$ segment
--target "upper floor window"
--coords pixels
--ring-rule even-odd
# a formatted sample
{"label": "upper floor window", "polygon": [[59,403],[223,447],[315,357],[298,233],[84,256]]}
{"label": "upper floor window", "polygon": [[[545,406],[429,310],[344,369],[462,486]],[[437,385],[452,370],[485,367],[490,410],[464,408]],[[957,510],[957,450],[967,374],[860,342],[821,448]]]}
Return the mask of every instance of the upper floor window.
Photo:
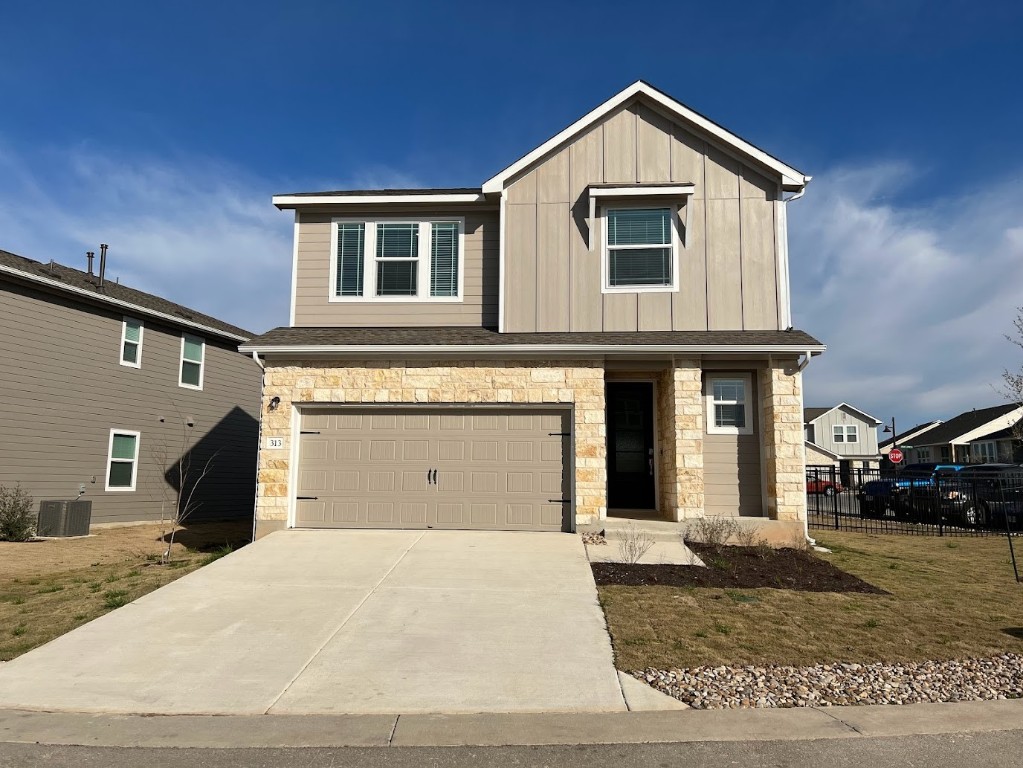
{"label": "upper floor window", "polygon": [[406,221],[390,220],[366,221],[336,220],[334,230],[334,258],[331,267],[331,301],[456,301],[461,299],[463,222],[459,219]]}
{"label": "upper floor window", "polygon": [[836,443],[858,443],[858,425],[833,425],[833,441]]}
{"label": "upper floor window", "polygon": [[112,429],[110,433],[105,490],[110,491],[135,491],[136,483],[140,433],[136,431]]}
{"label": "upper floor window", "polygon": [[605,209],[604,292],[668,291],[676,290],[677,254],[674,220],[676,216],[672,208],[647,208],[625,207]]}
{"label": "upper floor window", "polygon": [[182,334],[179,382],[179,386],[194,389],[202,389],[204,377],[205,342],[202,338],[188,334]]}
{"label": "upper floor window", "polygon": [[140,368],[143,336],[143,325],[141,321],[125,317],[122,324],[122,330],[120,364],[124,366]]}
{"label": "upper floor window", "polygon": [[746,375],[731,375],[708,378],[707,391],[708,434],[752,434],[752,425],[749,410],[750,392],[751,386],[750,377]]}

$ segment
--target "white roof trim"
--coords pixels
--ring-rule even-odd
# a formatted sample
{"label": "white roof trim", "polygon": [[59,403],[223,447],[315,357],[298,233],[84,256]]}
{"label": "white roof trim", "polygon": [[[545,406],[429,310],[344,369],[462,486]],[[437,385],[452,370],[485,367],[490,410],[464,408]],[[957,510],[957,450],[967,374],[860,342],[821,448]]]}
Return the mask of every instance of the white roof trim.
{"label": "white roof trim", "polygon": [[828,410],[806,423],[812,423],[833,411],[843,407],[847,408],[861,415],[868,421],[873,421],[875,426],[882,425],[881,421],[863,411],[848,404],[849,403],[842,402]]}
{"label": "white roof trim", "polygon": [[533,163],[638,95],[642,95],[730,147],[776,172],[782,177],[782,184],[787,190],[800,190],[810,181],[810,177],[780,161],[642,81],[637,81],[602,104],[549,140],[501,171],[483,184],[482,190],[484,194],[500,192],[508,180]]}
{"label": "white roof trim", "polygon": [[821,353],[827,349],[825,345],[812,346],[802,345],[675,345],[597,344],[591,345],[569,344],[512,344],[384,345],[380,344],[352,345],[257,345],[242,344],[239,350],[258,354],[313,355],[405,354],[422,355],[453,354],[492,355],[515,354],[568,354],[577,355],[612,354],[641,355],[653,353],[676,354],[691,353],[714,354],[728,353],[735,354],[770,354],[787,353],[796,354]]}
{"label": "white roof trim", "polygon": [[666,196],[679,197],[695,194],[695,184],[649,185],[641,185],[630,184],[626,185],[591,185],[588,189],[590,198],[611,197],[616,198],[636,196],[643,197]]}
{"label": "white roof trim", "polygon": [[452,204],[485,202],[483,193],[425,193],[390,195],[369,194],[363,195],[278,195],[272,197],[272,203],[280,209],[306,205],[337,205],[382,204],[429,203]]}
{"label": "white roof trim", "polygon": [[172,315],[148,308],[129,302],[90,291],[55,280],[0,264],[0,273],[7,273],[32,282],[58,289],[62,292],[80,295],[96,301],[132,311],[133,313],[165,320],[177,326],[183,326],[201,331],[205,333],[241,342],[247,341],[249,337],[241,336],[186,319],[177,315]]}

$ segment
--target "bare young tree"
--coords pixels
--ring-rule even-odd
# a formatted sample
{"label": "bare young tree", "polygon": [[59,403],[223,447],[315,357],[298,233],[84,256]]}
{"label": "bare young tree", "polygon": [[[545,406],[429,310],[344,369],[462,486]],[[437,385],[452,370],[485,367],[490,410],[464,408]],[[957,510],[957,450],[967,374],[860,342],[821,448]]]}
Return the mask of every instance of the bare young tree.
{"label": "bare young tree", "polygon": [[[1019,368],[1012,370],[1007,368],[1003,370],[1003,394],[1010,403],[1023,404],[1023,364]],[[1013,323],[1014,333],[1004,336],[1011,343],[1023,351],[1023,307],[1019,307]],[[1012,427],[1013,442],[1016,446],[1023,441],[1023,419],[1019,419]]]}

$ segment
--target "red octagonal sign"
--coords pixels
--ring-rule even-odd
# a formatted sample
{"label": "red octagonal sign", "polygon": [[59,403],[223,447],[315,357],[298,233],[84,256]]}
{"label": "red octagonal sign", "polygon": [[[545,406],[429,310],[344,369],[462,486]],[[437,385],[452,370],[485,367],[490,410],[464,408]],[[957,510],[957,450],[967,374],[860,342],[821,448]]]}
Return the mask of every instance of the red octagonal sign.
{"label": "red octagonal sign", "polygon": [[897,464],[902,462],[904,457],[902,451],[897,448],[893,448],[888,455],[890,462]]}

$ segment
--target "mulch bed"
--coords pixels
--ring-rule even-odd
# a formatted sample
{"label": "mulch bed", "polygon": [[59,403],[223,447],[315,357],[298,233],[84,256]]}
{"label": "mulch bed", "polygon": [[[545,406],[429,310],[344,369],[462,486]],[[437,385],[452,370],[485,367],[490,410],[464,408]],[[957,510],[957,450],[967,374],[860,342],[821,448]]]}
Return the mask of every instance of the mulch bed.
{"label": "mulch bed", "polygon": [[699,587],[722,588],[773,588],[814,592],[851,592],[871,594],[890,594],[885,591],[807,552],[794,549],[765,550],[761,548],[729,546],[719,547],[690,543],[689,547],[700,557],[707,566],[610,563],[591,563],[597,585]]}

